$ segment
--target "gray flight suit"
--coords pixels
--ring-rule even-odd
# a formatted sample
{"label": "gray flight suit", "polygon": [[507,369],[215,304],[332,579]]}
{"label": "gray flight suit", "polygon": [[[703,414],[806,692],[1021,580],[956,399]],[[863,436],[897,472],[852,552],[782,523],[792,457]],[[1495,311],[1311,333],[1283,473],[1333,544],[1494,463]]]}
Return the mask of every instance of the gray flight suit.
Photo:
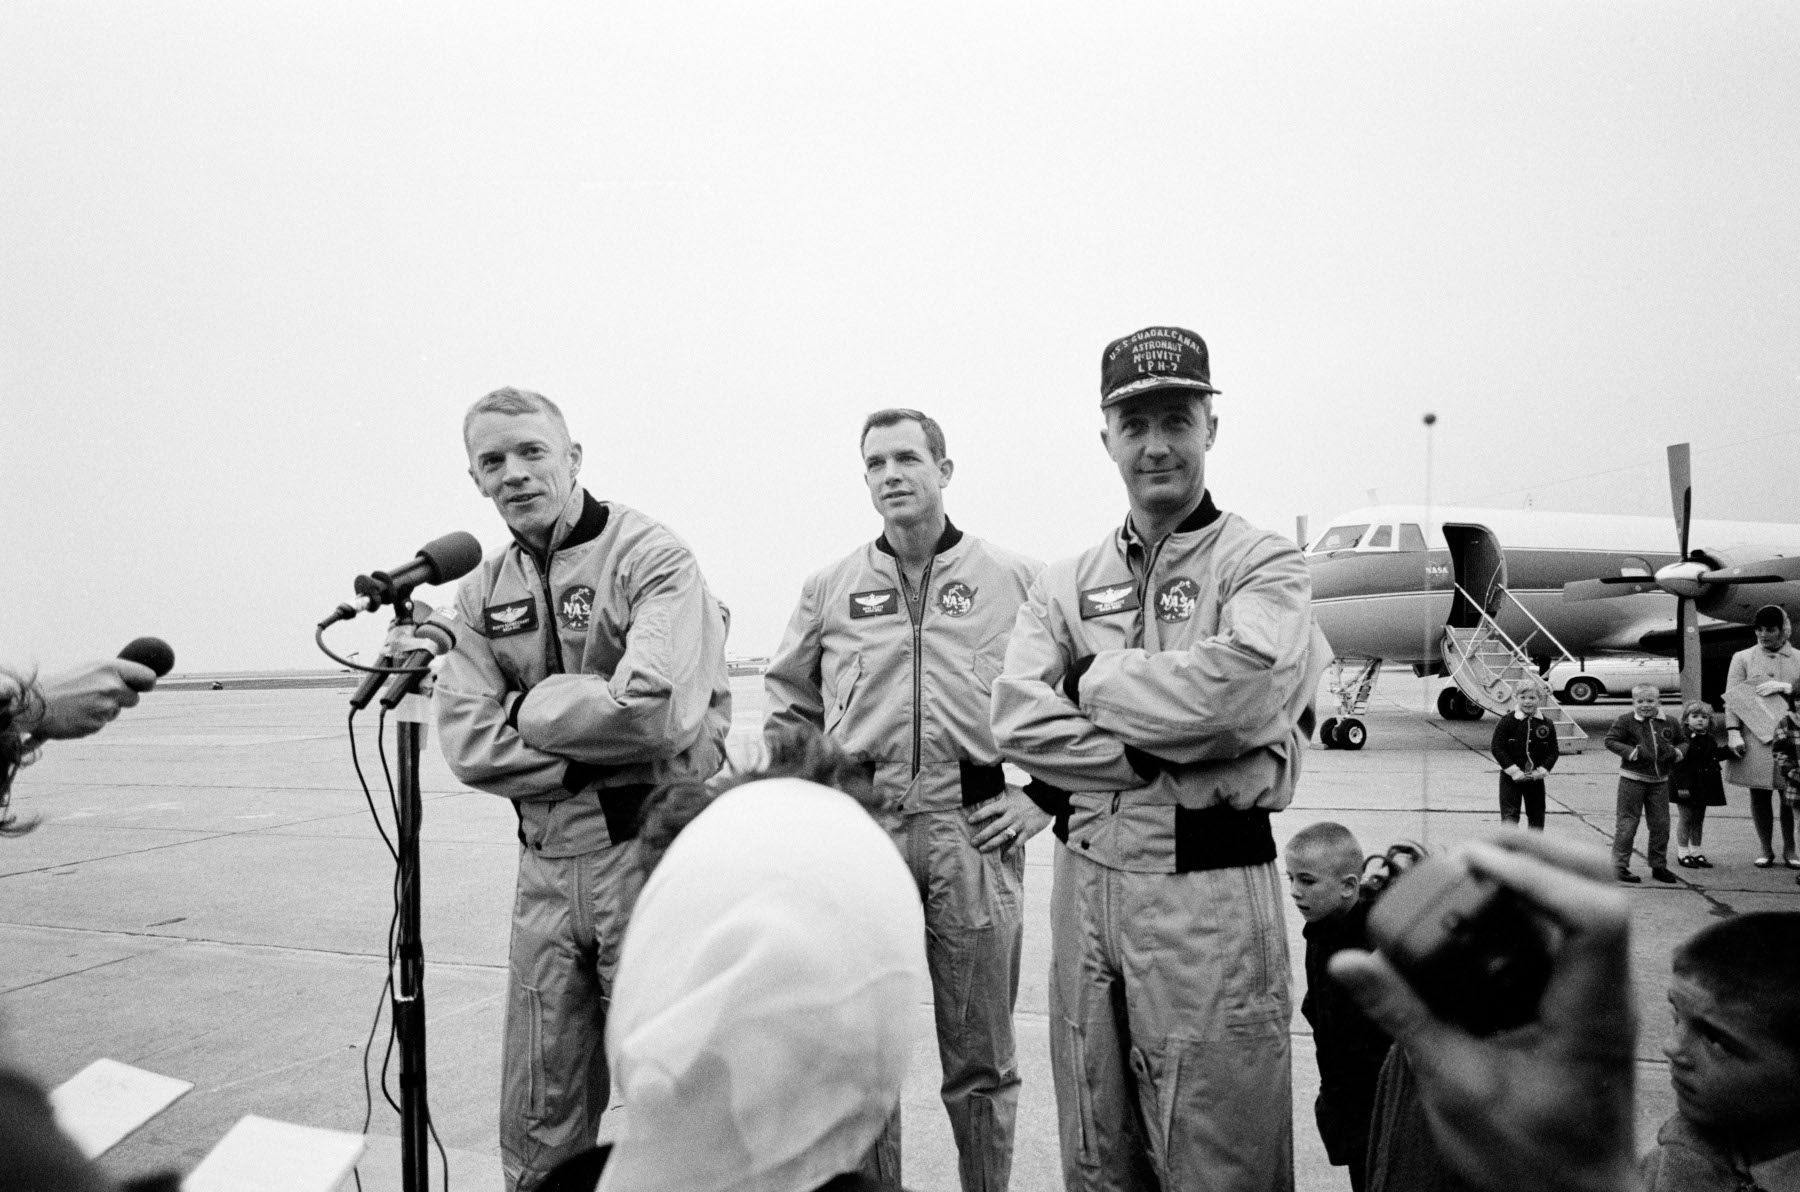
{"label": "gray flight suit", "polygon": [[[886,820],[923,899],[938,1042],[944,1075],[941,1094],[957,1145],[963,1192],[1004,1192],[1009,1183],[1019,1082],[1012,1025],[1022,938],[1023,841],[989,854],[975,849],[968,808],[1006,793],[1000,758],[988,724],[989,686],[1002,665],[1007,636],[1040,564],[964,534],[948,523],[918,593],[910,593],[884,536],[809,578],[765,679],[768,700],[765,733],[808,725],[872,768],[874,787],[897,808]],[[883,1179],[900,1183],[898,1110],[869,1165]]]}
{"label": "gray flight suit", "polygon": [[730,689],[724,651],[726,620],[687,547],[666,528],[624,505],[599,502],[577,489],[543,557],[515,541],[460,584],[456,604],[461,624],[435,689],[439,735],[451,772],[470,786],[513,800],[519,817],[520,861],[510,944],[500,1123],[502,1162],[509,1190],[530,1188],[563,1160],[591,1146],[610,1091],[604,1044],[605,1010],[627,920],[642,878],[630,848],[643,798],[656,783],[675,778],[708,778],[719,769],[730,724]]}
{"label": "gray flight suit", "polygon": [[1006,758],[1057,790],[1039,802],[1055,816],[1059,848],[1052,891],[1051,1049],[1065,1182],[1069,1192],[1196,1189],[1218,1192],[1282,1192],[1293,1187],[1287,948],[1269,814],[1289,804],[1311,726],[1311,701],[1331,651],[1310,617],[1310,574],[1294,546],[1214,507],[1208,494],[1194,514],[1159,544],[1145,544],[1127,524],[1083,555],[1048,566],[1022,607],[992,699],[994,735]]}

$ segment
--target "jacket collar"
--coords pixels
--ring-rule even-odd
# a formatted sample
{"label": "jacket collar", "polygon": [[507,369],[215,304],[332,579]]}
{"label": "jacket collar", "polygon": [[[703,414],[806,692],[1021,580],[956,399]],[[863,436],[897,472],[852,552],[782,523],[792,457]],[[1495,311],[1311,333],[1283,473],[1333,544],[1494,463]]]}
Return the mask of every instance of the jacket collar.
{"label": "jacket collar", "polygon": [[[934,555],[941,555],[959,543],[963,537],[963,532],[954,525],[946,514],[944,530],[933,549]],[[884,532],[875,542],[876,549],[890,556],[895,556],[895,552],[888,541]]]}
{"label": "jacket collar", "polygon": [[[1196,532],[1210,525],[1223,515],[1214,503],[1209,489],[1205,489],[1199,504],[1180,524],[1171,531],[1171,535]],[[1122,539],[1128,545],[1148,546],[1141,537],[1128,514],[1120,532]]]}
{"label": "jacket collar", "polygon": [[596,500],[584,489],[578,489],[571,496],[551,535],[549,550],[540,553],[515,533],[514,540],[524,552],[542,564],[549,554],[583,544],[596,538],[604,531],[609,519],[610,507]]}

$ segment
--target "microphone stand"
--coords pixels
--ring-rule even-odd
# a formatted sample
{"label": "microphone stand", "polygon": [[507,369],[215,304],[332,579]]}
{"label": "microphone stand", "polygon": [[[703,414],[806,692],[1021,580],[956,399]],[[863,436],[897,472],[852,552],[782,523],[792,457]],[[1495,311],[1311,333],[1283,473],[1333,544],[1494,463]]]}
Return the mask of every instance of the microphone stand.
{"label": "microphone stand", "polygon": [[[418,694],[410,695],[394,708],[397,771],[395,848],[397,856],[396,965],[391,996],[392,1021],[399,1052],[399,1100],[401,1120],[401,1171],[403,1192],[429,1192],[429,1171],[424,964],[420,920],[420,865],[419,834],[422,812],[419,766],[425,734],[425,722],[430,676],[419,676]],[[394,630],[413,625],[413,605],[409,590],[396,595]],[[401,675],[395,681],[411,686],[410,677]]]}

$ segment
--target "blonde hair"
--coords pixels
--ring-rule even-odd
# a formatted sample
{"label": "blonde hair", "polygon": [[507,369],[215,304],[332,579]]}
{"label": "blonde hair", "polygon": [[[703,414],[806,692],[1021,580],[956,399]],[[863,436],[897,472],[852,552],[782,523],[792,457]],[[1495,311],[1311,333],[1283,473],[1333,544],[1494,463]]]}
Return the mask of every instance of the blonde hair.
{"label": "blonde hair", "polygon": [[1647,693],[1656,697],[1660,703],[1662,691],[1657,685],[1649,683],[1635,684],[1631,689],[1631,695],[1634,700],[1641,694]]}
{"label": "blonde hair", "polygon": [[1682,709],[1681,718],[1684,722],[1689,718],[1696,715],[1705,715],[1710,722],[1713,715],[1713,708],[1703,700],[1694,700],[1685,704]]}

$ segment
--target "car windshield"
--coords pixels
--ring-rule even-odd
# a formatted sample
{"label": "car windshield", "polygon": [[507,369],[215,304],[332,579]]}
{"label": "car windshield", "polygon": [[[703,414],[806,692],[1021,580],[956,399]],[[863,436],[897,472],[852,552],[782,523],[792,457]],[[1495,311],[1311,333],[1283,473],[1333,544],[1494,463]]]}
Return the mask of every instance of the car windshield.
{"label": "car windshield", "polygon": [[1313,553],[1321,553],[1354,548],[1369,528],[1368,522],[1363,524],[1333,527],[1324,534],[1312,549]]}

